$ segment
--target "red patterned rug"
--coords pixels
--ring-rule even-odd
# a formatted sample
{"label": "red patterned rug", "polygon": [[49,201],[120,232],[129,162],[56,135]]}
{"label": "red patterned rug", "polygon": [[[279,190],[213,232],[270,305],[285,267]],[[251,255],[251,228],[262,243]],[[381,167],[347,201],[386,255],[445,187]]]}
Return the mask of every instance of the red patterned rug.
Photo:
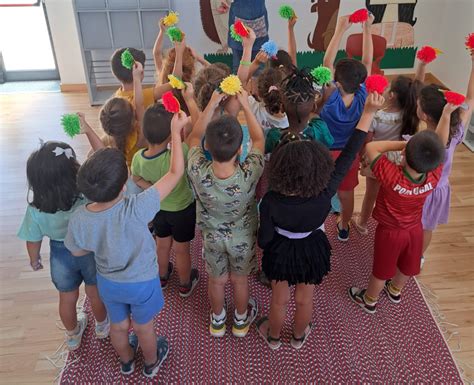
{"label": "red patterned rug", "polygon": [[[327,232],[333,246],[332,271],[317,289],[314,296],[313,331],[303,349],[296,351],[289,344],[294,306],[294,301],[290,305],[283,336],[284,345],[277,351],[271,351],[259,337],[254,326],[245,339],[234,338],[230,332],[232,317],[230,317],[227,335],[221,339],[212,338],[208,333],[209,307],[207,292],[207,277],[201,255],[201,243],[197,238],[193,245],[193,262],[200,270],[202,278],[191,298],[183,299],[178,295],[178,281],[174,273],[165,297],[165,308],[156,319],[156,333],[167,336],[171,347],[170,354],[153,383],[301,383],[315,382],[334,383],[463,383],[456,364],[415,280],[411,280],[404,291],[402,303],[398,305],[391,304],[382,294],[376,315],[367,315],[348,299],[347,288],[353,285],[365,288],[371,268],[373,236],[362,237],[353,230],[350,242],[343,244],[336,240],[334,216],[330,216],[326,224]],[[148,383],[142,373],[142,358],[131,376],[121,376],[119,362],[109,340],[102,341],[95,338],[93,328],[90,324],[84,334],[80,350],[68,354],[67,365],[60,378],[60,383]],[[251,294],[257,299],[262,313],[268,314],[271,292],[251,277]],[[228,286],[226,297],[231,305],[231,290]],[[91,319],[90,306],[86,300],[85,307]],[[370,231],[373,235],[375,223],[371,223]]]}

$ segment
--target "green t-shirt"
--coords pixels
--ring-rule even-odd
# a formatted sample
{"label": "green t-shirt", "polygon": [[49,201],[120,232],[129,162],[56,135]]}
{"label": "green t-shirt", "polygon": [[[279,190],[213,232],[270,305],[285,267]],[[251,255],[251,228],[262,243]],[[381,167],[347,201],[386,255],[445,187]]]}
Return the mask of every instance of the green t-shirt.
{"label": "green t-shirt", "polygon": [[[170,167],[171,151],[167,149],[152,157],[145,157],[145,149],[139,151],[134,155],[131,166],[131,174],[140,177],[149,182],[154,184],[168,172]],[[161,202],[161,210],[174,212],[183,210],[189,206],[194,200],[193,194],[185,173],[171,193]],[[184,142],[182,145],[185,159],[187,159],[188,147]]]}

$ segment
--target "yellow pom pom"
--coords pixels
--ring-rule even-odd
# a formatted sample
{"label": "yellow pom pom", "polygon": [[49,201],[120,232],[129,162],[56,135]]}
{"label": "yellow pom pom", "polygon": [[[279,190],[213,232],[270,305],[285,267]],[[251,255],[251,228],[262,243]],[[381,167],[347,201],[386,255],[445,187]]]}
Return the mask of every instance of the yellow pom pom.
{"label": "yellow pom pom", "polygon": [[220,88],[224,93],[228,95],[233,96],[240,92],[242,89],[242,84],[239,78],[235,75],[230,75],[221,81],[220,86]]}
{"label": "yellow pom pom", "polygon": [[185,88],[185,85],[183,81],[179,78],[172,74],[171,73],[168,77],[169,82],[172,88],[176,89],[181,90]]}
{"label": "yellow pom pom", "polygon": [[171,10],[167,16],[163,18],[163,24],[168,27],[170,27],[176,25],[179,21],[178,13],[172,11]]}

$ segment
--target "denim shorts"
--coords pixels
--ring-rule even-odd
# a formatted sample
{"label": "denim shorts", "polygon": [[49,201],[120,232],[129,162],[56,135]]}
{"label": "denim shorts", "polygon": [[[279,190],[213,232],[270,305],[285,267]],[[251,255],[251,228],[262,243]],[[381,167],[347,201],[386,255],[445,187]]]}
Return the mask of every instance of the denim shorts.
{"label": "denim shorts", "polygon": [[147,281],[141,282],[116,282],[108,279],[97,273],[98,292],[107,310],[108,315],[112,323],[119,323],[132,316],[133,320],[138,324],[145,324],[152,320],[154,316],[160,312],[164,305],[164,300],[162,292],[160,280],[157,278]]}
{"label": "denim shorts", "polygon": [[94,257],[94,253],[90,253],[84,256],[76,257],[71,254],[62,241],[58,241],[50,240],[50,268],[52,281],[59,292],[67,292],[77,290],[83,281],[87,285],[96,285],[96,266]]}

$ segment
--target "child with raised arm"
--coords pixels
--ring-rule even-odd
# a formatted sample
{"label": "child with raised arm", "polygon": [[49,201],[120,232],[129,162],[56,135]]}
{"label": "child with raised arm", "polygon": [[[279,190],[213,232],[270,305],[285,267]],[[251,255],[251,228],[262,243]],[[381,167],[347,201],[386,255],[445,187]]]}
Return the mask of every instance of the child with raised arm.
{"label": "child with raised arm", "polygon": [[[223,93],[215,91],[188,138],[189,151],[187,171],[196,196],[197,206],[197,223],[203,234],[203,250],[206,263],[206,269],[209,274],[209,297],[211,305],[210,324],[210,332],[212,336],[219,337],[225,336],[227,313],[225,301],[225,286],[230,274],[233,287],[235,309],[232,331],[235,337],[245,337],[257,313],[257,304],[254,299],[249,297],[248,275],[255,271],[257,266],[256,249],[256,236],[258,221],[255,188],[264,168],[264,141],[263,132],[249,106],[247,93],[243,91],[237,97],[244,111],[253,147],[244,161],[239,163],[237,159],[242,150],[243,131],[237,119],[229,115],[224,115],[212,120],[213,115],[225,97]],[[200,143],[205,133],[206,146],[212,157],[212,161],[207,159]]]}
{"label": "child with raised arm", "polygon": [[[80,257],[94,251],[97,268],[97,280],[100,294],[107,309],[111,322],[110,336],[112,344],[120,358],[122,374],[130,374],[134,371],[136,354],[139,343],[144,357],[144,367],[143,372],[146,377],[154,377],[168,354],[169,346],[165,337],[156,337],[153,325],[153,318],[162,308],[164,303],[157,264],[155,243],[148,229],[148,225],[160,208],[160,202],[168,196],[181,179],[184,171],[184,160],[181,142],[181,131],[187,121],[184,112],[174,115],[171,126],[172,139],[171,143],[172,151],[170,169],[159,181],[141,194],[124,197],[123,193],[128,177],[128,168],[123,154],[116,149],[108,148],[97,151],[83,164],[78,173],[78,189],[92,202],[76,210],[69,223],[65,244],[74,256]],[[131,325],[135,333],[128,334]]]}

